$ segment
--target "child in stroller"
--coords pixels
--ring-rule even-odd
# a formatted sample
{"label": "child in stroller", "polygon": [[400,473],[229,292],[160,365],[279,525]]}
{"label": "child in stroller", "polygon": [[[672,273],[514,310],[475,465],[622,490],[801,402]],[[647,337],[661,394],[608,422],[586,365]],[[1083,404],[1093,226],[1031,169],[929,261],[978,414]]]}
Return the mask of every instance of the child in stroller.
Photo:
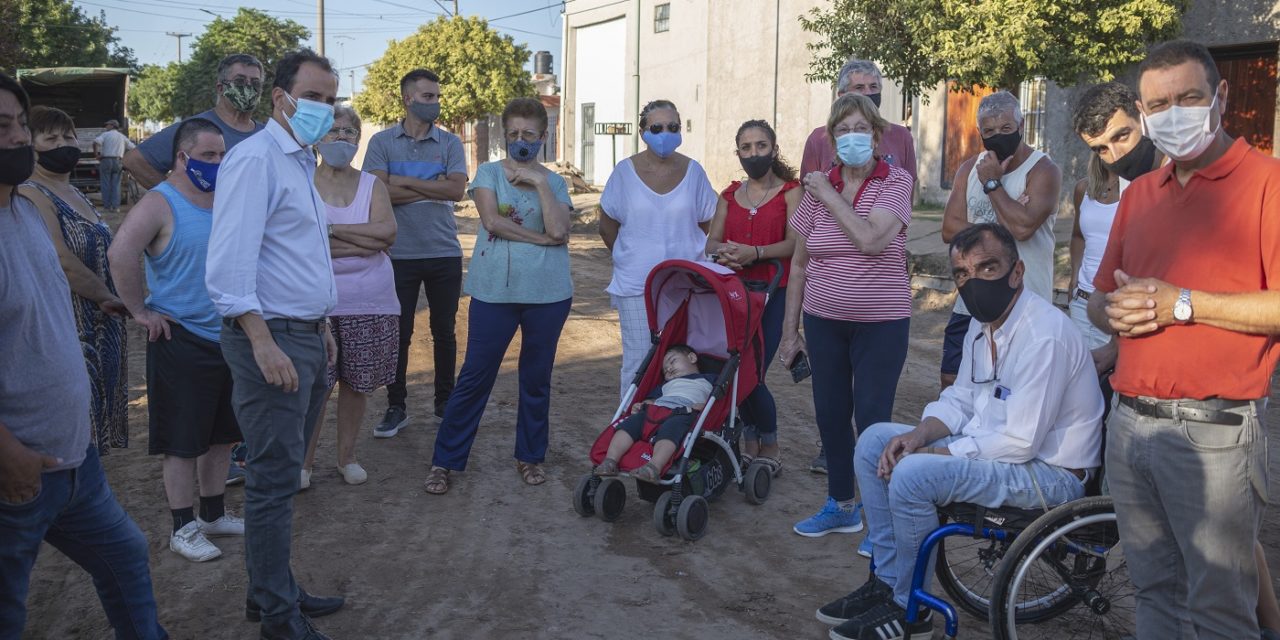
{"label": "child in stroller", "polygon": [[711,394],[716,375],[699,373],[697,352],[685,344],[674,344],[663,354],[662,367],[665,384],[649,393],[649,398],[632,406],[629,416],[619,423],[609,445],[605,458],[592,472],[598,476],[616,476],[619,472],[618,462],[637,440],[641,439],[646,422],[653,421],[659,423],[650,461],[630,474],[637,479],[652,483],[657,482],[670,459],[694,425],[697,412],[702,410]]}

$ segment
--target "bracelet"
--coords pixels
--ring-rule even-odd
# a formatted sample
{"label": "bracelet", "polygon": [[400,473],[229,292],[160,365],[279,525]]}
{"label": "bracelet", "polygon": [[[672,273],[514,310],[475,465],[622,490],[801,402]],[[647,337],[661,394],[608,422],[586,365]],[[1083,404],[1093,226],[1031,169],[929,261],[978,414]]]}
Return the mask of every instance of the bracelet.
{"label": "bracelet", "polygon": [[762,258],[762,250],[760,246],[755,246],[757,256],[755,261],[759,262]]}

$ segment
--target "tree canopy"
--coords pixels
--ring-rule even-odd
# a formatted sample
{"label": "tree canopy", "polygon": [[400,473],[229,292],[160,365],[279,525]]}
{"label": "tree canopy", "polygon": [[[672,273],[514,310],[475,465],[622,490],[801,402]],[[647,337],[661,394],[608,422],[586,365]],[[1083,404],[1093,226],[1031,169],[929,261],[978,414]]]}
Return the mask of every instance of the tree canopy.
{"label": "tree canopy", "polygon": [[106,22],[104,11],[95,16],[87,14],[70,0],[2,0],[0,4],[0,70],[11,73],[21,68],[73,66],[96,67],[137,67],[137,61],[132,50],[120,44],[115,28]]}
{"label": "tree canopy", "polygon": [[399,84],[400,78],[414,68],[429,68],[441,78],[441,121],[455,128],[463,122],[477,119],[487,114],[500,112],[508,101],[517,97],[534,95],[534,88],[524,67],[530,55],[526,47],[490,28],[486,20],[476,17],[442,17],[420,27],[417,32],[399,41],[392,40],[382,57],[370,66],[364,84],[364,90],[354,98],[354,106],[364,119],[384,124],[396,121],[404,115]]}
{"label": "tree canopy", "polygon": [[898,81],[907,95],[920,96],[942,81],[955,80],[957,85],[1014,88],[1022,81],[1038,75],[1062,85],[1071,85],[1085,79],[1109,80],[1124,67],[1142,59],[1148,44],[1177,35],[1187,0],[834,0],[828,9],[815,9],[800,19],[803,28],[820,36],[818,42],[808,45],[814,56],[808,77],[812,81],[833,81],[841,65],[850,55],[878,61],[885,76]]}

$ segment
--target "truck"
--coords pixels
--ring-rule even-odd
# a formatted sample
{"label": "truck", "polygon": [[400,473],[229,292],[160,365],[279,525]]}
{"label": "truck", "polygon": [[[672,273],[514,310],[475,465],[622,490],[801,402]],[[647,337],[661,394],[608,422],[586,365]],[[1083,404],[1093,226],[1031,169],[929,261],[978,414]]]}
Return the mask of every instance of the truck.
{"label": "truck", "polygon": [[[28,94],[33,106],[41,105],[59,108],[71,116],[76,126],[77,141],[81,151],[81,158],[71,177],[72,184],[83,192],[98,192],[100,188],[98,169],[99,162],[93,155],[93,140],[104,131],[105,122],[115,119],[120,123],[120,131],[127,133],[129,129],[127,102],[130,77],[134,70],[127,68],[54,67],[48,68],[17,69],[17,80]],[[137,192],[126,173],[121,189],[122,203],[132,201],[131,195]]]}

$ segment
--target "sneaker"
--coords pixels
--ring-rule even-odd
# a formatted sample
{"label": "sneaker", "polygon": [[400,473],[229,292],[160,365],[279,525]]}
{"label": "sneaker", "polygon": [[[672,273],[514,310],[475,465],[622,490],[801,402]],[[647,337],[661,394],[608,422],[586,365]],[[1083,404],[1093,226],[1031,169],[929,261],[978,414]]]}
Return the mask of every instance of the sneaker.
{"label": "sneaker", "polygon": [[351,463],[347,465],[338,467],[338,471],[346,483],[352,485],[358,485],[364,483],[367,479],[367,472],[357,463]]}
{"label": "sneaker", "polygon": [[204,521],[197,516],[196,521],[202,533],[207,536],[243,536],[245,528],[243,519],[235,516],[228,512],[221,517],[211,522]]}
{"label": "sneaker", "polygon": [[873,575],[863,586],[843,597],[825,605],[816,611],[816,616],[819,621],[831,625],[839,625],[850,619],[862,614],[879,604],[892,600],[893,590],[889,585]]}
{"label": "sneaker", "polygon": [[868,536],[865,536],[857,548],[857,555],[870,559],[873,557],[872,546]]}
{"label": "sneaker", "polygon": [[876,605],[869,610],[833,628],[829,633],[830,640],[929,640],[933,637],[932,611],[926,608],[915,623],[907,623],[906,618],[906,610],[890,599]]}
{"label": "sneaker", "polygon": [[861,514],[862,506],[860,502],[850,511],[843,510],[833,498],[829,497],[822,510],[813,516],[796,524],[793,529],[797,534],[808,537],[820,537],[830,533],[856,533],[863,529]]}
{"label": "sneaker", "polygon": [[821,474],[828,474],[825,450],[821,447],[817,455],[809,464],[809,470],[814,473]]}
{"label": "sneaker", "polygon": [[189,560],[195,562],[203,562],[215,559],[222,555],[221,550],[210,542],[201,530],[200,525],[196,520],[188,523],[172,535],[170,541],[170,550]]}
{"label": "sneaker", "polygon": [[393,406],[387,409],[383,419],[375,428],[373,434],[375,438],[390,438],[395,436],[401,429],[405,427],[408,421],[408,417],[404,408]]}
{"label": "sneaker", "polygon": [[1261,640],[1280,640],[1280,632],[1265,627],[1260,629],[1261,635]]}
{"label": "sneaker", "polygon": [[299,490],[305,490],[310,488],[311,484],[310,480],[311,478],[312,472],[306,469],[302,469],[300,473],[300,486]]}
{"label": "sneaker", "polygon": [[245,471],[240,465],[233,461],[229,465],[228,475],[225,484],[229,486],[241,484],[245,483]]}
{"label": "sneaker", "polygon": [[447,401],[444,403],[436,404],[434,408],[434,415],[438,418],[443,419],[447,405]]}

